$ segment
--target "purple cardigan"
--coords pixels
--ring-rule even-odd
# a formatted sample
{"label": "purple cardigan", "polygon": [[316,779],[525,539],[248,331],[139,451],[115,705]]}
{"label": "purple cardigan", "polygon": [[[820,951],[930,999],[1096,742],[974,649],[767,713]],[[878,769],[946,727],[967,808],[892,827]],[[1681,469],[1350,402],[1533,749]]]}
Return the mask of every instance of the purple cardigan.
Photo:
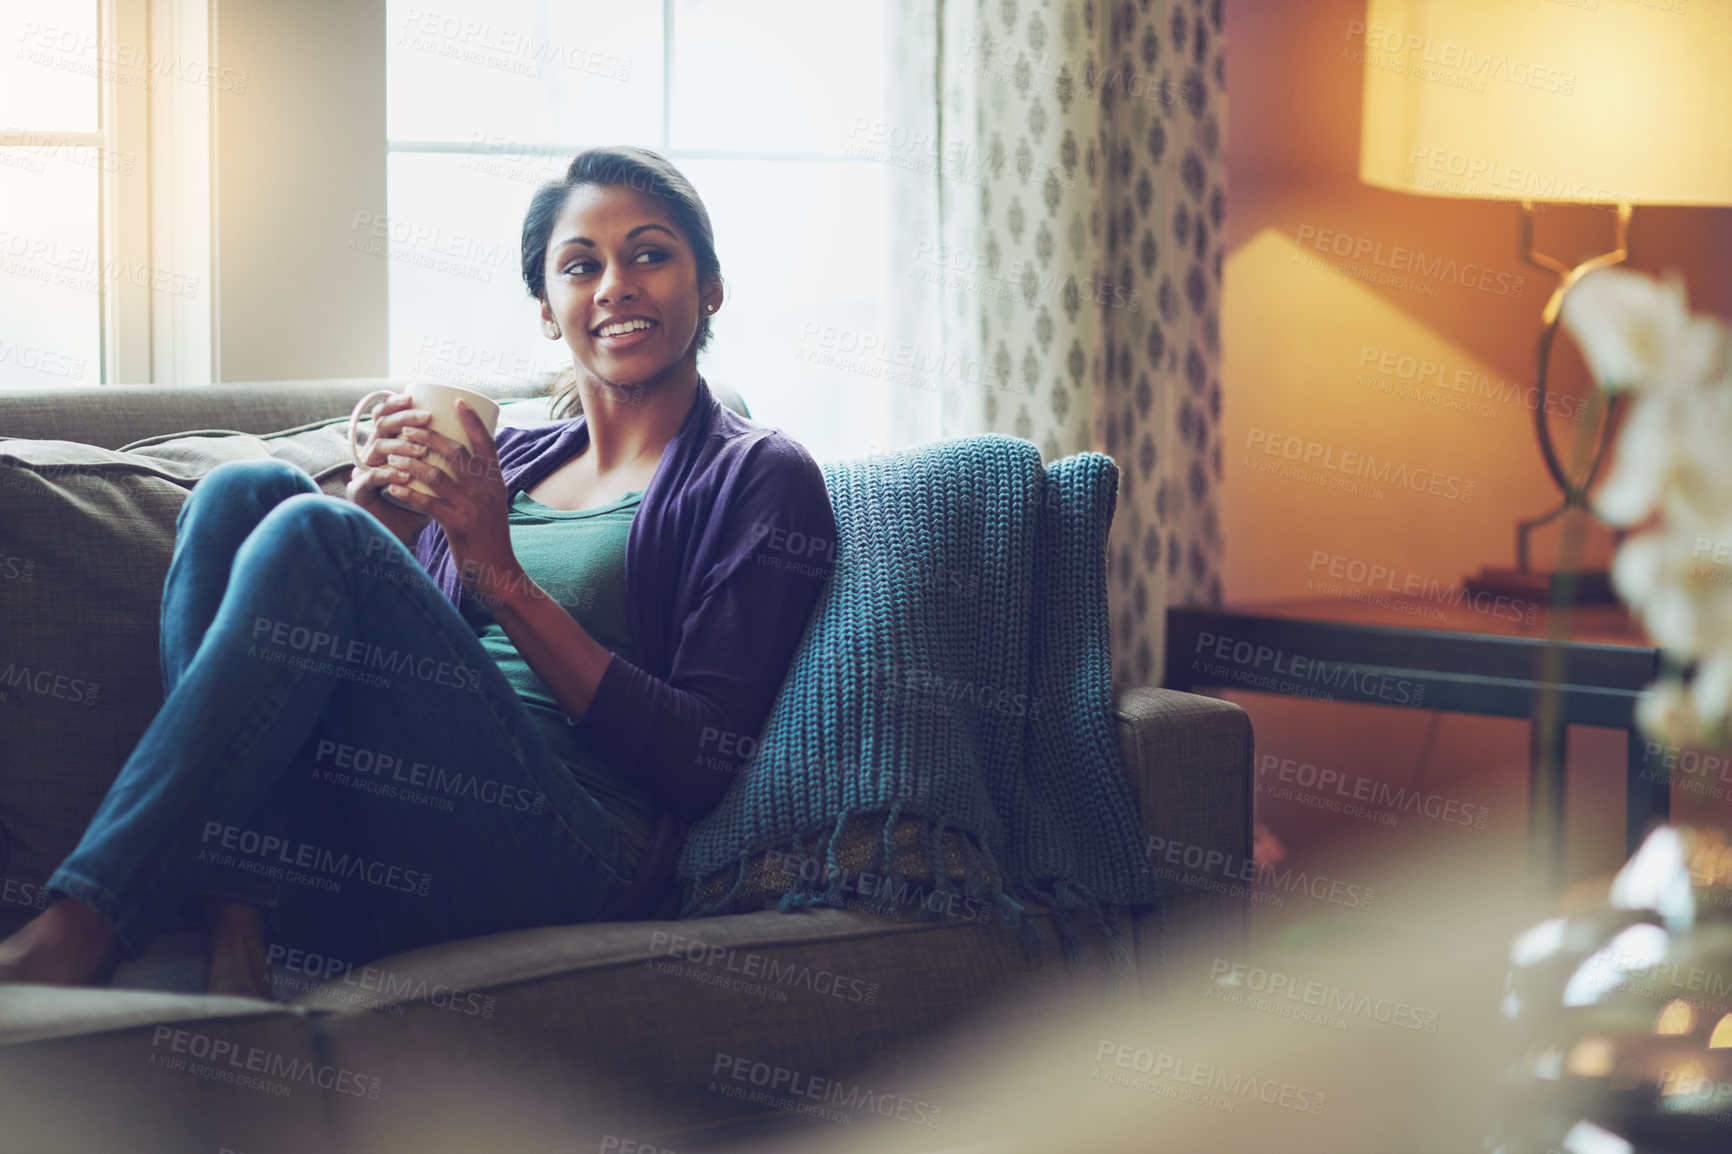
{"label": "purple cardigan", "polygon": [[[686,824],[708,813],[721,799],[755,744],[834,565],[837,529],[823,474],[807,449],[778,429],[756,424],[721,405],[700,376],[694,401],[663,454],[628,531],[625,561],[627,621],[639,665],[613,655],[579,729],[611,766],[642,784],[665,809],[631,890],[604,917],[643,912],[666,891]],[[534,486],[588,443],[587,421],[581,417],[536,427],[499,429],[495,441],[509,497]],[[455,606],[465,594],[442,527],[431,521],[416,541],[416,557]]]}

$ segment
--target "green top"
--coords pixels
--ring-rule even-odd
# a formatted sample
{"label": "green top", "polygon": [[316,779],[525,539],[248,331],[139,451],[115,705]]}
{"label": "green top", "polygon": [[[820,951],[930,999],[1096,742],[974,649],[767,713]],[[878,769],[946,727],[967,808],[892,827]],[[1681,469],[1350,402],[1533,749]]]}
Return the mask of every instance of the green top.
{"label": "green top", "polygon": [[[507,517],[512,548],[525,573],[601,644],[628,661],[634,658],[625,608],[625,554],[629,527],[643,496],[640,489],[598,508],[575,511],[553,509],[520,492],[514,497]],[[461,612],[519,696],[556,753],[584,788],[614,817],[630,869],[636,869],[660,809],[646,791],[622,777],[595,752],[478,597],[467,596],[461,599]]]}

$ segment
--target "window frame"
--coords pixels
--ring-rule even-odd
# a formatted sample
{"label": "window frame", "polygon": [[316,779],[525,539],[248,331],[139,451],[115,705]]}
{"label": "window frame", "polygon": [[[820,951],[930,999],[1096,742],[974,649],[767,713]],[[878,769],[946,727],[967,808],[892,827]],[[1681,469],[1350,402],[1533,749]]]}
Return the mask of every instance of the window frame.
{"label": "window frame", "polygon": [[[119,157],[136,157],[131,187],[123,185],[119,164],[102,163],[99,196],[99,267],[101,384],[152,381],[152,277],[141,285],[133,277],[107,277],[108,268],[150,268],[152,264],[150,185],[152,181],[150,86],[116,83],[108,69],[100,69],[98,80],[98,118],[102,149]],[[98,60],[114,61],[114,45],[137,45],[145,47],[146,75],[151,76],[150,0],[98,0]]]}

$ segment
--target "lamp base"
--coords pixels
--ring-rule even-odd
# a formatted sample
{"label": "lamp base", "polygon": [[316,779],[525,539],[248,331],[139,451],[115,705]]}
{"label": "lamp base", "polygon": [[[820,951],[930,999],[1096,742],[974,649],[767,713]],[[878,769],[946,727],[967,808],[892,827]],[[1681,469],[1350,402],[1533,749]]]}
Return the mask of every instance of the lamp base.
{"label": "lamp base", "polygon": [[1605,570],[1584,570],[1568,571],[1486,566],[1478,574],[1467,577],[1464,583],[1470,593],[1484,592],[1554,606],[1566,605],[1615,604],[1621,601],[1612,585],[1609,572]]}

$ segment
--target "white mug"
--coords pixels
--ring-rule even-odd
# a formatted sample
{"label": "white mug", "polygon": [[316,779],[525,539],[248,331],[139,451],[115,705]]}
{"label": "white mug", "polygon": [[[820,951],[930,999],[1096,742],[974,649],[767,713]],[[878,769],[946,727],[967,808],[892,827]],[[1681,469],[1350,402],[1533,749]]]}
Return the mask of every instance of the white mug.
{"label": "white mug", "polygon": [[[490,435],[495,432],[501,409],[497,402],[475,391],[451,385],[425,381],[415,381],[402,390],[380,389],[363,396],[352,411],[348,427],[351,455],[357,467],[365,467],[360,455],[358,442],[358,424],[375,402],[386,400],[399,391],[408,393],[414,408],[430,412],[433,419],[425,426],[466,446],[473,454],[475,447],[469,440],[455,407],[457,399],[464,400],[480,419]],[[452,476],[449,460],[429,448],[427,456],[420,459],[433,464]],[[386,488],[379,491],[380,499],[405,510],[418,511],[406,501],[392,496]],[[434,490],[419,480],[411,479],[410,486],[423,494],[435,495]]]}

